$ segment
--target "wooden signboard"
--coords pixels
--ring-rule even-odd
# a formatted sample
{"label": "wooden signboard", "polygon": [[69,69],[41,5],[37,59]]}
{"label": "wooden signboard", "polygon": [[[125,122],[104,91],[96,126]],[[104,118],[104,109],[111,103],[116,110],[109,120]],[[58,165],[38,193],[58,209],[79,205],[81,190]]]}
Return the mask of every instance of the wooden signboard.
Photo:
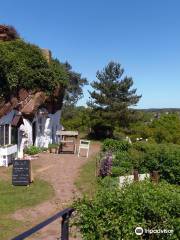
{"label": "wooden signboard", "polygon": [[13,162],[12,179],[12,184],[16,186],[26,186],[30,184],[31,180],[31,164],[30,160],[14,160]]}

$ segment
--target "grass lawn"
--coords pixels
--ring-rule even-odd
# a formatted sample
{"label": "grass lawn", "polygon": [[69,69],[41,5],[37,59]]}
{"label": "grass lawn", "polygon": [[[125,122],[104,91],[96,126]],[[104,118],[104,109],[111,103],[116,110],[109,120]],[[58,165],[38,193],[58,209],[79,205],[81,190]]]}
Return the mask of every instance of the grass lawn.
{"label": "grass lawn", "polygon": [[84,164],[80,170],[80,172],[78,178],[77,178],[75,183],[77,187],[83,194],[88,194],[86,195],[92,196],[96,191],[98,187],[98,184],[97,179],[95,175],[96,171],[96,157],[91,158],[89,161]]}
{"label": "grass lawn", "polygon": [[7,180],[0,180],[0,239],[2,240],[6,240],[13,236],[17,234],[17,229],[21,229],[18,233],[22,231],[23,231],[23,223],[19,221],[15,221],[15,220],[11,218],[11,214],[15,212],[17,210],[23,208],[27,208],[38,204],[53,197],[54,195],[54,191],[52,186],[48,183],[42,180],[37,179],[36,178],[34,183],[32,183],[29,187],[27,186],[13,186],[10,179],[9,175],[10,171],[8,169],[7,174]]}

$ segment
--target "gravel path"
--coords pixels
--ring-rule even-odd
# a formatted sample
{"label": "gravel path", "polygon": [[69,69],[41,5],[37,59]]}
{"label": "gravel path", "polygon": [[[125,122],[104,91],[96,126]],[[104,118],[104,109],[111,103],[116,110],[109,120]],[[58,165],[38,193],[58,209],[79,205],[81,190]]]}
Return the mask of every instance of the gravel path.
{"label": "gravel path", "polygon": [[[74,183],[79,174],[79,170],[83,164],[89,160],[92,156],[97,154],[100,149],[100,145],[97,143],[92,143],[90,147],[89,158],[81,157],[78,158],[77,155],[71,154],[54,154],[44,153],[40,154],[38,159],[33,160],[34,177],[36,178],[37,176],[51,183],[54,188],[55,192],[55,197],[50,200],[43,203],[32,208],[24,209],[19,210],[12,215],[14,219],[23,221],[27,227],[27,229],[41,221],[46,219],[58,211],[63,209],[67,207],[73,200],[76,197],[80,194],[77,190]],[[37,240],[53,240],[58,239],[60,229],[59,221],[54,222],[28,239]],[[78,237],[76,238],[70,238],[71,240],[76,239],[81,239]]]}

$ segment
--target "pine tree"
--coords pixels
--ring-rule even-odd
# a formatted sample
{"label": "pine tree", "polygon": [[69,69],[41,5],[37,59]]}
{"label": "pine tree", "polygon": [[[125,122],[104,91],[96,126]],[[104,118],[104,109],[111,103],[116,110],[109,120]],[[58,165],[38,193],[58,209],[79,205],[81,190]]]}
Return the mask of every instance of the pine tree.
{"label": "pine tree", "polygon": [[132,115],[133,111],[128,108],[135,105],[136,105],[141,97],[141,96],[136,95],[136,89],[132,88],[133,84],[133,80],[131,77],[123,76],[124,70],[119,63],[111,62],[101,71],[98,71],[96,75],[98,81],[94,81],[91,85],[94,89],[90,94],[92,101],[87,104],[93,109],[96,116],[101,116],[103,123],[104,121],[112,126],[118,125],[119,126],[126,126],[135,116]]}

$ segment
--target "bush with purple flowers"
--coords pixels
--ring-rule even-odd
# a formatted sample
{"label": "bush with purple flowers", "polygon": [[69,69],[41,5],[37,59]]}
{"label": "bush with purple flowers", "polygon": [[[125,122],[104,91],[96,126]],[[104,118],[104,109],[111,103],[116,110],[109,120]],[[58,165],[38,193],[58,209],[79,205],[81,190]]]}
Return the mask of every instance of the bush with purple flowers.
{"label": "bush with purple flowers", "polygon": [[100,165],[99,174],[100,177],[105,177],[111,175],[112,162],[113,156],[112,158],[112,154],[111,152],[107,152],[101,161]]}

